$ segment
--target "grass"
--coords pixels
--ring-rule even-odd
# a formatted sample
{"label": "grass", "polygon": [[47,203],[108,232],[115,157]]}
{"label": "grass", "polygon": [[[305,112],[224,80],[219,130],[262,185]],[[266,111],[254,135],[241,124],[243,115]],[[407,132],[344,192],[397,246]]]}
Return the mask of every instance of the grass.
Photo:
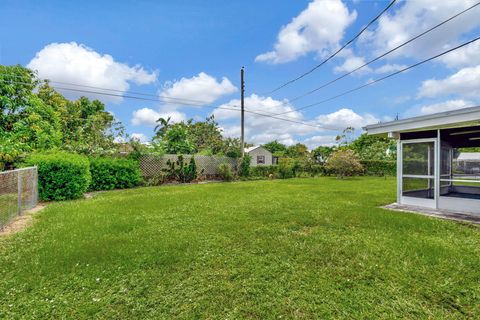
{"label": "grass", "polygon": [[52,204],[39,214],[34,226],[21,233],[0,241],[0,318],[129,318],[133,319],[184,318],[262,319],[267,318],[436,318],[480,318],[480,230],[476,227],[416,215],[386,211],[377,206],[394,201],[395,181],[391,178],[360,178],[341,181],[334,178],[316,178],[145,188],[107,192],[92,199]]}

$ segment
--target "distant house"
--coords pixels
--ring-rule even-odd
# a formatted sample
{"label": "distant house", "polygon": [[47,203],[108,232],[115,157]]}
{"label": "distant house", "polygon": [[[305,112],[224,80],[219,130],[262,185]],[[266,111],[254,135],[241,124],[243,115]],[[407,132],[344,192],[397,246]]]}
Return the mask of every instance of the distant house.
{"label": "distant house", "polygon": [[250,165],[253,166],[272,165],[273,163],[273,158],[272,153],[263,147],[261,146],[254,146],[245,149],[245,153],[251,156],[251,160]]}
{"label": "distant house", "polygon": [[480,153],[476,152],[461,152],[456,160],[457,166],[458,164],[458,169],[468,174],[476,174],[480,173]]}

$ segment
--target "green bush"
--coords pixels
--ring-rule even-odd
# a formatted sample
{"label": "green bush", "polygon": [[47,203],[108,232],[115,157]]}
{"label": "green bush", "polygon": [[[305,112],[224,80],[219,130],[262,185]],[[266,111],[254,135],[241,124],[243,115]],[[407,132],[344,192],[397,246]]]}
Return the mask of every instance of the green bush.
{"label": "green bush", "polygon": [[362,173],[364,169],[360,162],[357,155],[354,151],[349,149],[343,150],[338,150],[332,153],[332,154],[328,159],[325,166],[327,169],[333,171],[338,177],[342,179],[347,176],[351,176]]}
{"label": "green bush", "polygon": [[104,157],[90,158],[90,169],[92,180],[89,189],[93,191],[119,189],[135,187],[141,182],[141,178],[139,166],[136,161],[128,159]]}
{"label": "green bush", "polygon": [[251,160],[251,156],[247,154],[245,154],[243,158],[241,160],[240,167],[238,173],[239,176],[242,177],[248,177],[250,174],[250,170],[251,170],[250,166]]}
{"label": "green bush", "polygon": [[278,168],[278,172],[279,178],[284,179],[292,178],[295,177],[297,172],[299,171],[299,167],[298,162],[291,158],[281,158],[279,161]]}
{"label": "green bush", "polygon": [[177,181],[184,183],[188,183],[193,181],[193,180],[197,179],[199,174],[203,174],[203,170],[198,174],[195,160],[193,156],[190,159],[188,165],[187,163],[182,155],[178,155],[177,160],[173,161],[169,159],[166,164],[167,168],[162,169],[162,172],[164,172],[164,176],[166,180],[170,180]]}
{"label": "green bush", "polygon": [[223,163],[221,164],[220,164],[218,169],[219,173],[219,177],[224,181],[230,181],[234,180],[234,175],[231,166],[227,163]]}
{"label": "green bush", "polygon": [[269,165],[271,166],[258,166],[250,167],[250,176],[255,177],[269,177],[270,174],[274,174],[272,175],[276,176],[278,175],[278,166],[274,165]]}
{"label": "green bush", "polygon": [[359,162],[363,165],[363,166],[365,170],[365,174],[370,175],[377,175],[381,176],[386,175],[396,175],[396,165],[397,167],[396,161],[388,160],[363,160]]}
{"label": "green bush", "polygon": [[43,200],[64,200],[80,198],[87,191],[91,181],[91,177],[88,158],[85,156],[63,152],[52,152],[48,153],[40,153],[32,154],[26,158],[25,166],[38,166],[39,198]]}

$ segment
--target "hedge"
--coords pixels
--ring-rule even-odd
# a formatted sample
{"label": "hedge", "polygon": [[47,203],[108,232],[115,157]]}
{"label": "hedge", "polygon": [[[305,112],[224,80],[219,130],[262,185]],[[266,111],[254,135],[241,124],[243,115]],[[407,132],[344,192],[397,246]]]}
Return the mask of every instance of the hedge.
{"label": "hedge", "polygon": [[27,166],[38,166],[38,182],[39,198],[42,200],[66,200],[80,198],[87,190],[91,181],[88,158],[85,156],[63,152],[53,152],[49,153],[38,153],[29,155],[24,164]]}
{"label": "hedge", "polygon": [[388,175],[396,175],[396,165],[397,167],[396,161],[388,160],[361,160],[360,162],[363,166],[365,170],[365,174],[370,175],[381,175],[379,176]]}
{"label": "hedge", "polygon": [[251,166],[249,172],[250,176],[255,177],[267,177],[271,174],[276,175],[278,174],[278,166],[276,165],[266,165],[264,166]]}
{"label": "hedge", "polygon": [[112,158],[103,157],[99,158],[90,158],[90,170],[92,179],[89,190],[93,191],[129,188],[137,186],[141,181],[141,176],[138,163],[134,160],[118,158]]}

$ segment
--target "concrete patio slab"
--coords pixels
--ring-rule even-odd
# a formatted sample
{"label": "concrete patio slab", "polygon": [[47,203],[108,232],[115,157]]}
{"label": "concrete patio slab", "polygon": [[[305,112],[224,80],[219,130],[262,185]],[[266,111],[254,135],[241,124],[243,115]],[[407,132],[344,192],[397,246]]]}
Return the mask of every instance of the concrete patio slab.
{"label": "concrete patio slab", "polygon": [[438,210],[406,205],[402,205],[397,203],[393,203],[388,205],[382,206],[382,208],[395,211],[419,214],[427,216],[456,221],[459,222],[465,222],[472,223],[480,225],[480,215],[469,214],[444,210]]}

